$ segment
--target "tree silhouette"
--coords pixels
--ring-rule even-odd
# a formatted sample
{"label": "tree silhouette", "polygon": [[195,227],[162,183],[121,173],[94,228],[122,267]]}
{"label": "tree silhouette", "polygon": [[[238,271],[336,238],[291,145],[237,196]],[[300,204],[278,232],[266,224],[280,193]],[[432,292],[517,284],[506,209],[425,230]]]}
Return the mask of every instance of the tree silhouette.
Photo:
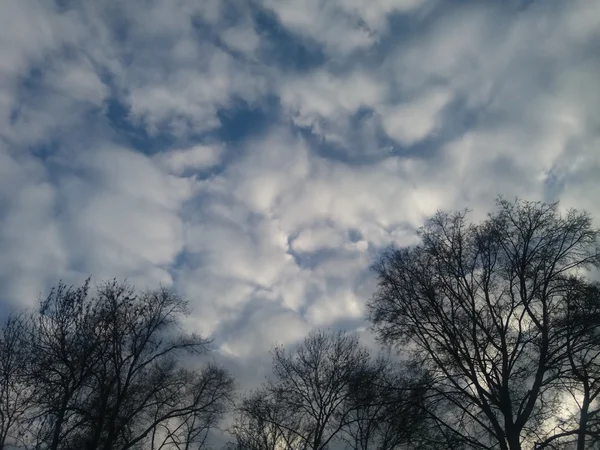
{"label": "tree silhouette", "polygon": [[[594,443],[600,443],[600,430],[599,426],[600,412],[600,406],[598,402],[600,395],[600,285],[596,283],[588,283],[573,279],[564,303],[565,313],[563,322],[567,355],[563,379],[567,398],[571,397],[572,408],[573,412],[560,420],[554,438],[562,434],[571,435],[576,430],[576,450],[583,450],[590,447]],[[545,447],[556,439],[550,439],[540,445],[540,449]]]}
{"label": "tree silhouette", "polygon": [[275,449],[298,450],[321,450],[345,444],[353,450],[415,448],[415,443],[433,442],[433,436],[418,437],[419,432],[424,432],[432,423],[428,418],[422,404],[428,391],[425,379],[401,371],[400,366],[383,357],[373,358],[369,350],[361,345],[357,336],[339,332],[317,331],[310,333],[302,343],[291,352],[277,346],[273,354],[273,375],[261,389],[243,400],[239,409],[240,415],[231,431],[236,439],[235,447],[241,450]]}
{"label": "tree silhouette", "polygon": [[445,443],[434,422],[429,419],[425,406],[430,388],[428,374],[419,372],[408,366],[393,362],[387,358],[379,358],[368,368],[368,372],[358,379],[351,391],[350,419],[343,431],[346,436],[345,440],[352,450],[394,450],[420,448],[421,449],[440,448],[440,444]]}
{"label": "tree silhouette", "polygon": [[0,449],[4,449],[10,444],[14,445],[20,441],[26,431],[25,420],[33,407],[33,399],[38,392],[36,384],[31,382],[27,342],[27,318],[22,314],[8,316],[0,331]]}
{"label": "tree silhouette", "polygon": [[[369,318],[378,337],[384,342],[407,346],[413,357],[433,374],[435,392],[439,399],[454,408],[454,413],[435,416],[437,422],[473,448],[514,450],[553,438],[546,432],[556,419],[561,401],[560,390],[565,364],[568,358],[563,327],[564,305],[574,279],[584,282],[585,269],[600,264],[598,249],[598,231],[592,228],[589,215],[571,210],[561,216],[557,204],[498,200],[498,210],[480,224],[468,223],[466,213],[438,213],[418,232],[421,243],[412,247],[388,249],[374,267],[378,277],[378,288],[369,305]],[[577,429],[569,431],[576,436]]]}
{"label": "tree silhouette", "polygon": [[[235,440],[226,447],[232,450],[325,450],[343,448],[350,450],[464,450],[583,449],[600,448],[600,283],[591,281],[589,269],[600,266],[599,231],[592,227],[590,215],[572,210],[561,213],[557,203],[500,200],[495,211],[480,223],[469,223],[467,212],[438,212],[419,230],[420,244],[404,248],[389,247],[374,266],[379,282],[368,307],[368,318],[379,342],[400,348],[403,358],[377,357],[354,334],[316,330],[293,348],[274,347],[272,372],[262,387],[238,401],[235,419],[229,431]],[[187,302],[167,288],[143,291],[112,280],[92,290],[89,280],[77,288],[60,283],[41,302],[37,311],[12,314],[0,328],[0,449],[65,450],[196,450],[208,448],[207,437],[234,403],[234,381],[225,369],[213,363],[201,363],[211,344],[207,338],[182,330],[181,321],[190,311]]]}
{"label": "tree silhouette", "polygon": [[283,404],[277,402],[271,396],[268,390],[263,389],[244,399],[239,409],[237,418],[230,430],[235,439],[234,448],[238,450],[303,450],[308,448],[307,443],[300,433],[300,421],[297,415]]}
{"label": "tree silhouette", "polygon": [[203,445],[209,430],[215,426],[233,400],[234,384],[230,375],[221,367],[211,364],[198,368],[194,358],[183,357],[206,354],[209,341],[197,335],[183,333],[179,320],[189,312],[187,303],[168,289],[137,292],[130,286],[115,281],[102,284],[92,296],[89,280],[80,287],[71,288],[61,283],[41,302],[39,310],[31,315],[10,318],[3,327],[0,342],[0,380],[2,384],[0,412],[0,448],[28,448],[40,450],[117,450],[140,449],[189,450]]}
{"label": "tree silhouette", "polygon": [[325,450],[334,439],[339,437],[341,431],[351,419],[350,413],[354,406],[351,401],[351,385],[366,372],[370,361],[370,353],[361,346],[357,337],[340,332],[332,333],[321,331],[314,331],[309,334],[301,345],[291,353],[280,347],[276,347],[273,354],[273,377],[264,387],[261,393],[243,402],[242,411],[254,418],[273,425],[284,434],[291,433],[296,437],[295,448],[315,450]]}

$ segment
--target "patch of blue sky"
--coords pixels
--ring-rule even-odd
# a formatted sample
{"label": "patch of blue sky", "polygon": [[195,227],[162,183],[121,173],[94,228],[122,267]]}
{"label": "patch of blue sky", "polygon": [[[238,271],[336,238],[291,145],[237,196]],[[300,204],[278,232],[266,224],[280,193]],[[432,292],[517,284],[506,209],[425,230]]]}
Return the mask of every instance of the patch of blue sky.
{"label": "patch of blue sky", "polygon": [[285,28],[280,24],[274,14],[261,8],[254,8],[253,13],[253,20],[257,28],[258,33],[269,43],[260,51],[260,57],[262,62],[285,72],[296,72],[300,73],[309,71],[322,66],[327,62],[327,57],[322,47],[316,43],[301,38]]}
{"label": "patch of blue sky", "polygon": [[164,126],[150,132],[147,126],[142,122],[132,120],[129,106],[115,95],[106,100],[106,117],[110,126],[115,134],[115,140],[145,154],[150,155],[173,148],[178,142],[178,138],[169,130],[168,126]]}

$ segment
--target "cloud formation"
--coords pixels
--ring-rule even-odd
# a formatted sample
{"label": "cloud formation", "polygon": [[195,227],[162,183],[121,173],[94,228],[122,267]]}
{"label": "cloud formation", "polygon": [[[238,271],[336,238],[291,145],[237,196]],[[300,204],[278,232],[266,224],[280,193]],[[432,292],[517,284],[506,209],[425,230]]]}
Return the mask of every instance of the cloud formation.
{"label": "cloud formation", "polygon": [[195,310],[188,326],[213,334],[220,349],[243,372],[275,343],[291,344],[315,327],[361,327],[364,304],[374,287],[368,266],[388,243],[414,243],[414,230],[437,209],[470,208],[483,215],[497,194],[547,200],[561,197],[564,205],[587,209],[599,219],[600,137],[600,8],[596,0],[491,3],[424,0],[332,1],[310,0],[261,1],[221,0],[46,2],[7,0],[0,8],[0,176],[0,300],[5,307],[32,304],[60,278],[78,283],[91,273],[98,280],[108,277],[127,278],[140,287],[169,284],[189,299]]}

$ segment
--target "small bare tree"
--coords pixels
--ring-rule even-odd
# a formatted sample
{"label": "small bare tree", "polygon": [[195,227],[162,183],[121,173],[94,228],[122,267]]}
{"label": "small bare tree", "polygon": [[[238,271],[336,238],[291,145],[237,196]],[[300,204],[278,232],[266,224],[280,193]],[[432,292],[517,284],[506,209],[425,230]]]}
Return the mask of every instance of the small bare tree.
{"label": "small bare tree", "polygon": [[307,448],[306,443],[296,431],[300,427],[297,416],[284,405],[275,402],[268,391],[262,390],[243,400],[242,404],[238,409],[238,416],[234,424],[229,431],[235,439],[233,446],[236,450],[303,450]]}
{"label": "small bare tree", "polygon": [[209,364],[208,366],[199,371],[184,370],[181,375],[186,387],[184,395],[171,398],[171,402],[180,402],[180,407],[188,405],[189,411],[185,414],[172,417],[167,420],[161,420],[162,409],[159,402],[153,416],[153,423],[157,424],[152,431],[149,449],[154,450],[195,450],[204,448],[209,432],[215,427],[233,401],[234,384],[232,379],[224,369],[213,364]]}
{"label": "small bare tree", "polygon": [[393,450],[419,448],[440,448],[431,446],[427,443],[439,444],[431,428],[434,424],[428,418],[425,407],[426,398],[429,388],[426,374],[418,373],[407,367],[395,364],[386,358],[378,358],[352,389],[351,402],[355,405],[351,410],[348,426],[344,428],[345,440],[352,450]]}
{"label": "small bare tree", "polygon": [[370,361],[370,353],[361,346],[357,337],[340,332],[334,333],[316,331],[309,334],[301,345],[291,352],[281,347],[276,347],[273,354],[273,377],[264,387],[262,393],[243,403],[242,410],[255,420],[274,425],[281,434],[286,436],[290,433],[295,436],[296,440],[291,448],[323,450],[336,439],[340,437],[341,432],[351,419],[351,409],[355,407],[351,400],[351,387],[357,378],[361,377],[366,371]]}

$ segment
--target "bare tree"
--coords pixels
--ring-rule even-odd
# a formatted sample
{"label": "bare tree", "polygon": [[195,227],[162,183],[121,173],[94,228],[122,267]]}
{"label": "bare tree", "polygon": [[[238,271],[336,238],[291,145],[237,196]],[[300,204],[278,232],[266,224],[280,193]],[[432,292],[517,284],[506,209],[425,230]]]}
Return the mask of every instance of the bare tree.
{"label": "bare tree", "polygon": [[183,377],[188,388],[184,396],[170,401],[180,401],[180,406],[189,405],[189,411],[185,414],[160,421],[161,413],[161,407],[157,408],[152,418],[157,425],[152,431],[150,449],[155,450],[167,449],[174,450],[188,450],[204,448],[209,433],[217,424],[227,410],[233,399],[234,384],[232,379],[224,369],[213,364],[209,365],[200,371],[185,371]]}
{"label": "bare tree", "polygon": [[439,448],[439,438],[436,442],[435,433],[431,428],[435,426],[426,413],[425,404],[429,388],[427,375],[393,363],[388,358],[380,358],[375,361],[364,375],[358,379],[351,391],[351,402],[354,406],[349,415],[348,425],[343,429],[346,441],[352,450],[393,450],[419,448]]}
{"label": "bare tree", "polygon": [[[158,427],[167,429],[170,424],[178,422],[186,428],[196,419],[192,428],[197,430],[203,417],[211,423],[229,400],[233,389],[233,381],[223,370],[214,368],[200,373],[181,368],[180,358],[186,354],[201,354],[206,352],[208,341],[196,335],[183,333],[178,327],[179,319],[188,313],[187,303],[166,288],[137,294],[127,285],[111,282],[99,288],[96,299],[99,318],[96,339],[99,343],[100,353],[98,368],[93,373],[94,379],[87,406],[83,409],[87,436],[84,448],[88,450],[124,450],[141,447],[145,448]],[[178,445],[182,442],[178,432]]]}
{"label": "bare tree", "polygon": [[369,352],[361,346],[357,337],[340,332],[334,333],[317,331],[312,333],[291,353],[281,347],[275,348],[273,355],[273,377],[265,386],[262,394],[244,403],[243,410],[252,417],[276,426],[280,432],[287,432],[293,434],[299,442],[294,444],[300,449],[323,450],[334,440],[340,437],[341,431],[351,419],[350,411],[354,406],[351,401],[351,387],[354,381],[366,371],[370,360]]}
{"label": "bare tree", "polygon": [[559,418],[557,426],[557,433],[537,446],[540,450],[551,445],[560,435],[571,436],[576,429],[576,450],[584,450],[591,447],[592,443],[600,443],[600,428],[598,427],[600,418],[600,334],[600,285],[596,283],[588,283],[581,280],[572,280],[570,288],[564,302],[565,313],[563,321],[567,359],[565,363],[565,372],[562,380],[565,387],[565,394],[571,397],[570,401],[574,406],[572,414]]}
{"label": "bare tree", "polygon": [[213,364],[197,370],[196,357],[207,353],[209,341],[197,335],[185,333],[180,326],[180,319],[189,312],[187,303],[167,288],[138,293],[132,287],[115,281],[102,284],[92,296],[88,281],[80,288],[70,288],[60,283],[40,305],[40,309],[25,321],[12,318],[5,324],[0,337],[0,401],[0,444],[5,442],[14,430],[26,430],[15,444],[36,450],[108,450],[149,449],[189,450],[203,447],[208,431],[217,424],[233,400],[234,384],[232,377],[223,369]]}
{"label": "bare tree", "polygon": [[95,306],[88,297],[89,281],[79,288],[70,288],[61,283],[41,302],[38,313],[32,317],[28,343],[31,362],[30,382],[38,386],[38,395],[35,400],[37,412],[30,420],[28,438],[36,442],[35,448],[54,450],[65,447],[80,425],[77,409],[87,394],[86,389],[98,359],[97,351],[99,344],[94,338],[94,331],[96,315],[94,310]]}
{"label": "bare tree", "polygon": [[388,250],[374,267],[379,281],[378,288],[369,305],[369,317],[378,336],[382,341],[405,346],[434,376],[435,391],[440,400],[456,408],[453,414],[438,414],[435,420],[473,448],[511,450],[520,450],[546,438],[545,430],[555,416],[560,399],[557,389],[566,357],[563,332],[557,322],[561,320],[570,279],[583,276],[583,269],[600,264],[598,249],[598,231],[592,228],[590,216],[572,210],[561,216],[557,204],[498,200],[498,210],[480,224],[469,224],[466,213],[437,213],[419,232],[422,243],[412,247]]}
{"label": "bare tree", "polygon": [[296,431],[300,424],[294,412],[289,410],[285,405],[275,402],[268,391],[262,389],[244,400],[238,410],[238,416],[234,424],[229,431],[235,439],[233,446],[236,450],[303,450],[307,448],[306,443]]}
{"label": "bare tree", "polygon": [[22,314],[8,316],[0,331],[0,450],[4,449],[9,445],[15,445],[20,441],[26,431],[24,425],[28,414],[33,408],[33,399],[36,392],[36,385],[29,382],[29,357],[27,345],[27,325],[26,317]]}

